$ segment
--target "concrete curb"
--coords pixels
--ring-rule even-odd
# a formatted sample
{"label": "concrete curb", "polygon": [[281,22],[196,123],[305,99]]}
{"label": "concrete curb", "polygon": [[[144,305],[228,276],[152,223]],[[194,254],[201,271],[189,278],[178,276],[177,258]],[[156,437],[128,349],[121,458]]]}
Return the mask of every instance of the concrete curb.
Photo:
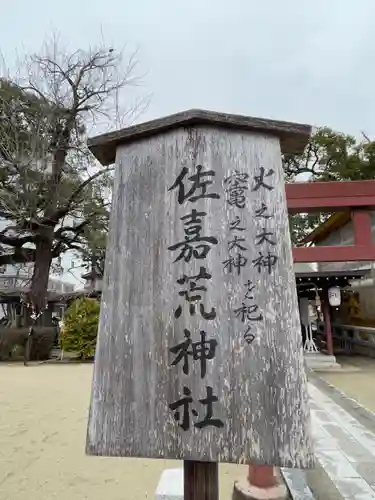
{"label": "concrete curb", "polygon": [[249,485],[246,479],[235,481],[233,489],[232,500],[288,500],[289,497],[287,488],[282,478],[281,477],[280,483],[272,487],[266,489],[262,489],[252,485]]}
{"label": "concrete curb", "polygon": [[288,489],[290,498],[292,500],[315,500],[315,498],[308,484],[307,485],[306,475],[305,471],[297,469],[281,469],[281,474],[284,481]]}

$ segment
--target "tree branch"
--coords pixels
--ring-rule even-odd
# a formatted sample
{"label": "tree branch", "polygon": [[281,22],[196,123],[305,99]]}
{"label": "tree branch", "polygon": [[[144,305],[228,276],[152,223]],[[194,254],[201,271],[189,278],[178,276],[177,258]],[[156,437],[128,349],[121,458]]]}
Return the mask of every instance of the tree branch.
{"label": "tree branch", "polygon": [[24,244],[32,242],[35,242],[37,238],[37,235],[30,235],[21,237],[19,236],[13,237],[9,237],[1,233],[0,234],[0,242],[1,244],[10,246],[16,248],[21,248]]}
{"label": "tree branch", "polygon": [[16,251],[10,254],[0,254],[0,265],[6,265],[21,264],[30,263],[35,261],[35,250],[23,248],[19,249],[16,249]]}
{"label": "tree branch", "polygon": [[43,218],[42,220],[38,222],[34,221],[27,223],[27,227],[34,230],[40,227],[53,226],[58,225],[59,220],[69,214],[75,201],[82,192],[89,184],[102,175],[114,169],[114,167],[108,167],[107,169],[99,171],[92,175],[83,182],[75,189],[64,207],[57,209],[51,216]]}
{"label": "tree branch", "polygon": [[91,221],[88,219],[81,223],[76,226],[64,226],[60,228],[54,232],[54,239],[58,240],[62,240],[66,241],[68,237],[64,236],[64,233],[69,232],[71,232],[75,234],[75,235],[81,233],[84,229]]}

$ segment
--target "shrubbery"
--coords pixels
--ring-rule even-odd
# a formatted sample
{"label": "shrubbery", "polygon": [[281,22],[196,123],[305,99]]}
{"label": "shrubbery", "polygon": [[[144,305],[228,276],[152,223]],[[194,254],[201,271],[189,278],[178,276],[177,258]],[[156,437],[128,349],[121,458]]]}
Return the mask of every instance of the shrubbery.
{"label": "shrubbery", "polygon": [[60,344],[62,349],[66,351],[73,352],[77,355],[78,359],[84,360],[93,358],[95,353],[98,326],[100,305],[97,300],[85,297],[82,297],[77,299],[69,306],[64,315],[63,322],[63,327],[60,336]]}

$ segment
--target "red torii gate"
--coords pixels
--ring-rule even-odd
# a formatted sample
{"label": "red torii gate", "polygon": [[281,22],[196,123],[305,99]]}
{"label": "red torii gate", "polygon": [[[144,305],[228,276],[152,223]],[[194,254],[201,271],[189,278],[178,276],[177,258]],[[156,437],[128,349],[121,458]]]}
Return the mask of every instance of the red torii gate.
{"label": "red torii gate", "polygon": [[[347,215],[347,220],[352,220],[353,226],[354,245],[330,246],[293,247],[293,257],[295,262],[337,262],[360,261],[375,261],[375,246],[372,240],[370,210],[375,208],[375,179],[365,181],[329,182],[311,182],[286,184],[286,195],[289,214],[323,212],[341,212]],[[322,310],[324,317],[328,354],[333,356],[333,347],[332,330],[328,297],[326,289],[322,304]]]}
{"label": "red torii gate", "polygon": [[375,180],[360,181],[308,182],[286,184],[286,195],[289,214],[323,212],[349,212],[353,223],[354,237],[354,245],[346,246],[329,246],[293,247],[294,262],[335,262],[358,261],[375,261],[375,246],[372,241],[370,212],[375,206]]}

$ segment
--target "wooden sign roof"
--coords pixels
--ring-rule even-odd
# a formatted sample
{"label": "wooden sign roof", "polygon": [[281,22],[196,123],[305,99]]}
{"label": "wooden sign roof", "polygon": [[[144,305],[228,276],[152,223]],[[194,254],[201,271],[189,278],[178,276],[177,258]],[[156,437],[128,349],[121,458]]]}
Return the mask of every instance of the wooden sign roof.
{"label": "wooden sign roof", "polygon": [[88,144],[89,148],[102,165],[108,165],[115,162],[115,155],[117,147],[122,144],[135,141],[179,127],[190,127],[200,125],[212,125],[219,127],[247,130],[274,135],[280,138],[282,152],[295,154],[302,153],[312,130],[310,125],[245,116],[241,115],[221,113],[197,109],[191,109],[162,118],[149,121],[123,129],[100,135],[89,139]]}

